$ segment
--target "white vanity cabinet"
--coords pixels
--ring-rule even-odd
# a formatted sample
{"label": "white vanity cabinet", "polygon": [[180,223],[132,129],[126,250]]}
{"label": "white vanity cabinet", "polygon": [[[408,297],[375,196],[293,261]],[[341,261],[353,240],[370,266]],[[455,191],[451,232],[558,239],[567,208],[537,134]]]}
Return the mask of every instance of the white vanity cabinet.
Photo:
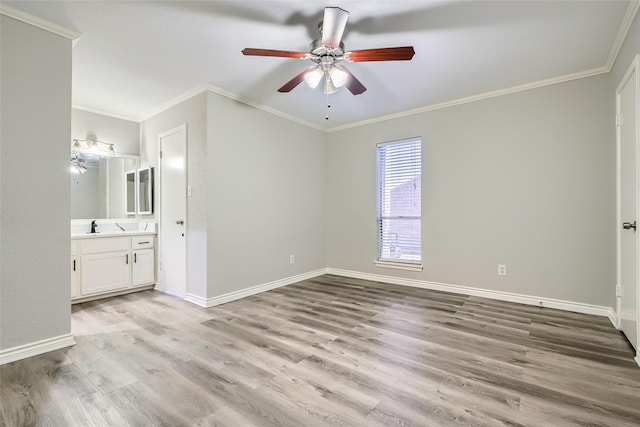
{"label": "white vanity cabinet", "polygon": [[83,296],[110,291],[124,289],[130,286],[131,280],[130,251],[130,237],[116,237],[114,238],[104,238],[88,239],[81,242],[82,251],[81,260],[82,267],[81,272],[81,290]]}
{"label": "white vanity cabinet", "polygon": [[77,255],[77,242],[72,240],[71,245],[71,299],[76,298],[81,295],[80,286],[80,281],[79,258]]}
{"label": "white vanity cabinet", "polygon": [[90,300],[99,297],[110,296],[153,287],[155,280],[155,258],[154,253],[155,235],[144,235],[108,237],[89,237],[72,240],[72,262],[72,279],[71,288],[72,302],[78,302]]}
{"label": "white vanity cabinet", "polygon": [[131,238],[131,247],[133,256],[132,275],[132,286],[137,286],[155,282],[155,265],[154,242],[153,236],[137,236]]}

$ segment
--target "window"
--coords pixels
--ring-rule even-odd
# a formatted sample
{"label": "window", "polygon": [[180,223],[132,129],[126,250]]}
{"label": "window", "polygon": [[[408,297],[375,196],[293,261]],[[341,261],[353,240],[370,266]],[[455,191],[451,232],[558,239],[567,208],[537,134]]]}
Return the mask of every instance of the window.
{"label": "window", "polygon": [[378,144],[376,160],[377,166],[377,212],[378,256],[375,265],[421,271],[421,139],[416,137],[411,139]]}

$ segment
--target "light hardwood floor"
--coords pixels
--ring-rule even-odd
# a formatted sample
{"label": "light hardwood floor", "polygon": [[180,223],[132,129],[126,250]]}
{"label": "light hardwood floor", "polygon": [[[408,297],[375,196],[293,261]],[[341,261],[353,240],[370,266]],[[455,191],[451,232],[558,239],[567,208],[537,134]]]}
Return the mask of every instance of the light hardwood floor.
{"label": "light hardwood floor", "polygon": [[628,343],[605,318],[465,296],[325,275],[206,310],[151,290],[72,306],[72,328],[78,345],[1,367],[0,409],[2,426],[325,426],[495,426],[499,425],[560,426],[586,425],[633,426],[640,425],[640,372]]}

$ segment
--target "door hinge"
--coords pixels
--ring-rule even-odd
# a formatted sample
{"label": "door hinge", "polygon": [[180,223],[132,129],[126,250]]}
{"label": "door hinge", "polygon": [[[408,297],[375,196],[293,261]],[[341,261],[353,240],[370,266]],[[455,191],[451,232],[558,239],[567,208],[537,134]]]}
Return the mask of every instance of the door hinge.
{"label": "door hinge", "polygon": [[616,285],[616,297],[621,297],[622,295],[622,289],[621,285]]}
{"label": "door hinge", "polygon": [[163,152],[161,151],[159,151],[159,158],[162,159],[163,157]]}
{"label": "door hinge", "polygon": [[623,124],[623,115],[619,114],[616,114],[616,126],[622,126]]}

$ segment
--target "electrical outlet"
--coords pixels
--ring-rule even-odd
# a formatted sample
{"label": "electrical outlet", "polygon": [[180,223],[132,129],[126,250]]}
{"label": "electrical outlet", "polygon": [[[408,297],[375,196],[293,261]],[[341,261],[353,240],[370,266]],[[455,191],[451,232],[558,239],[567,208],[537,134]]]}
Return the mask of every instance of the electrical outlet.
{"label": "electrical outlet", "polygon": [[506,265],[504,264],[498,264],[498,275],[501,276],[506,276],[507,274]]}
{"label": "electrical outlet", "polygon": [[295,263],[295,255],[290,255],[290,263],[291,265]]}

